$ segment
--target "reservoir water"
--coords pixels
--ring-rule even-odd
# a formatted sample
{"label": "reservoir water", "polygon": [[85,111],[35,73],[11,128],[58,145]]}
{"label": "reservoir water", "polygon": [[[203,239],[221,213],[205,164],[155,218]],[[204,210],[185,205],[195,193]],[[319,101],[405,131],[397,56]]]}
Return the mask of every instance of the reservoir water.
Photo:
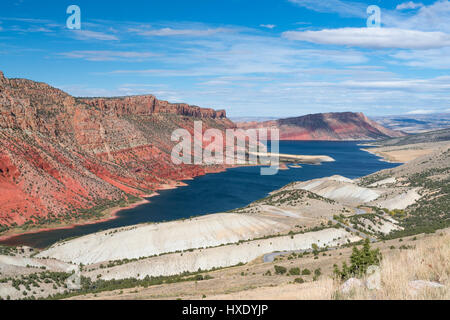
{"label": "reservoir water", "polygon": [[314,165],[302,165],[302,168],[292,168],[288,170],[280,170],[278,174],[273,176],[260,176],[260,167],[242,167],[230,169],[224,172],[202,176],[186,182],[188,186],[170,190],[159,191],[160,195],[150,199],[150,203],[118,213],[117,219],[94,224],[78,226],[68,229],[62,229],[19,235],[0,243],[7,245],[26,245],[38,248],[44,248],[63,239],[80,236],[108,229],[148,222],[156,222],[167,221],[218,212],[222,212],[242,207],[293,181],[301,181],[334,175],[340,175],[350,178],[357,178],[384,169],[394,167],[398,165],[381,161],[380,158],[361,150],[357,142],[286,141],[280,141],[280,153],[307,155],[327,155],[332,157],[337,161]]}

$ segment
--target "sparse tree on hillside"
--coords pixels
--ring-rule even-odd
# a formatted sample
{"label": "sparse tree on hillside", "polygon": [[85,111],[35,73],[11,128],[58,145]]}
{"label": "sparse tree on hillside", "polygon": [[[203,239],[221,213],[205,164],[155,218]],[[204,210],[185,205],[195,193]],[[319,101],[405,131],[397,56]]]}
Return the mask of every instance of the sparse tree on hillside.
{"label": "sparse tree on hillside", "polygon": [[351,277],[362,277],[366,272],[369,266],[374,265],[379,265],[382,257],[379,249],[371,249],[369,239],[366,239],[361,249],[358,249],[355,245],[353,248],[352,254],[350,258],[350,265],[349,267],[345,261],[342,265],[341,271],[338,266],[334,264],[334,272],[337,278],[345,280]]}

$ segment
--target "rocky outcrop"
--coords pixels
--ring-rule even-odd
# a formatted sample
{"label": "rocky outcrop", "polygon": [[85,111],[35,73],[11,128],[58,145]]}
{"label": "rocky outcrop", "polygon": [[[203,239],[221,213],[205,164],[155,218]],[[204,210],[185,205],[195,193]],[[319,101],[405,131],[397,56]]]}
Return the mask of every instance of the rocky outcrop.
{"label": "rocky outcrop", "polygon": [[280,140],[374,140],[383,138],[404,136],[403,133],[388,129],[371,120],[361,113],[343,112],[341,113],[326,113],[312,114],[299,117],[275,120],[263,122],[255,122],[237,123],[238,127],[245,129],[254,128],[278,128],[280,131]]}
{"label": "rocky outcrop", "polygon": [[159,113],[167,113],[202,118],[222,119],[226,118],[226,114],[225,110],[221,110],[217,111],[209,108],[202,108],[185,104],[173,104],[166,101],[158,100],[154,95],[143,95],[139,96],[135,96],[114,98],[92,98],[80,99],[82,102],[95,107],[104,112],[111,111],[119,116],[130,115],[149,115]]}
{"label": "rocky outcrop", "polygon": [[97,215],[99,211],[110,206],[122,204],[133,196],[141,196],[164,187],[178,185],[180,180],[224,169],[218,166],[173,165],[170,156],[173,145],[171,134],[175,129],[184,128],[193,133],[193,120],[203,120],[203,130],[214,128],[222,130],[233,127],[233,123],[227,119],[224,111],[217,111],[184,104],[174,104],[159,100],[150,95],[119,98],[76,98],[46,84],[23,79],[7,79],[0,72],[0,229],[15,224],[72,221],[81,216],[88,218]]}
{"label": "rocky outcrop", "polygon": [[[123,228],[110,230],[108,235],[103,231],[56,244],[38,254],[37,257],[55,259],[66,262],[81,263],[85,265],[124,259],[138,259],[142,257],[151,257],[146,264],[146,268],[151,273],[140,273],[143,279],[146,275],[153,276],[178,274],[186,271],[209,270],[213,268],[232,266],[241,263],[247,263],[267,253],[286,250],[308,250],[314,242],[321,247],[343,244],[358,241],[362,239],[343,229],[329,229],[301,234],[272,237],[259,236],[271,234],[277,230],[286,230],[286,226],[281,223],[261,217],[228,213],[208,215],[188,221],[177,221],[148,225],[137,225],[132,228]],[[169,256],[164,268],[158,265],[153,257]],[[194,261],[195,269],[187,268]],[[132,269],[128,263],[124,269]],[[182,260],[175,260],[177,255]],[[197,265],[198,262],[207,264]],[[189,252],[196,252],[190,256]],[[132,277],[128,273],[125,277]],[[117,279],[124,278],[117,275]],[[177,253],[172,256],[168,253]]]}

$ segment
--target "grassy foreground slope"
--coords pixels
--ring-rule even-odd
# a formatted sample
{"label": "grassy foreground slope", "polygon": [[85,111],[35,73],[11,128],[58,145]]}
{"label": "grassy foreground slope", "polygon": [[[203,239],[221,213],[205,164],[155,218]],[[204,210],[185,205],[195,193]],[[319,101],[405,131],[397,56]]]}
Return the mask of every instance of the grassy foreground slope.
{"label": "grassy foreground slope", "polygon": [[[377,290],[369,290],[363,287],[354,289],[347,293],[342,293],[342,282],[333,279],[333,264],[349,261],[352,250],[350,247],[320,253],[316,255],[312,253],[300,255],[287,254],[272,262],[264,262],[260,258],[246,265],[208,272],[208,278],[201,281],[184,281],[148,286],[138,285],[134,287],[105,291],[98,291],[74,297],[71,299],[91,299],[95,300],[108,299],[168,299],[197,300],[202,299],[211,300],[222,299],[231,300],[292,299],[296,300],[367,299],[373,300],[398,299],[450,299],[450,268],[450,230],[446,229],[431,235],[420,235],[376,243],[371,246],[380,249],[383,256],[381,264],[381,288]],[[416,280],[433,281],[442,284],[443,288],[433,289],[429,288],[417,289],[412,285]]]}

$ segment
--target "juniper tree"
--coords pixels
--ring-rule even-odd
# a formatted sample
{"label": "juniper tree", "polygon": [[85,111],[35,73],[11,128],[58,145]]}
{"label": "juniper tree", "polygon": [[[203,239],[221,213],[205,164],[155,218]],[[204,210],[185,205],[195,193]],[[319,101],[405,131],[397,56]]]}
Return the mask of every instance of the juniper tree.
{"label": "juniper tree", "polygon": [[371,249],[369,239],[366,239],[361,250],[354,246],[352,252],[350,259],[350,265],[349,267],[345,261],[342,265],[342,270],[339,269],[337,265],[334,265],[334,273],[336,277],[340,279],[345,280],[351,277],[362,277],[366,272],[369,266],[374,265],[379,265],[382,257],[379,249]]}

